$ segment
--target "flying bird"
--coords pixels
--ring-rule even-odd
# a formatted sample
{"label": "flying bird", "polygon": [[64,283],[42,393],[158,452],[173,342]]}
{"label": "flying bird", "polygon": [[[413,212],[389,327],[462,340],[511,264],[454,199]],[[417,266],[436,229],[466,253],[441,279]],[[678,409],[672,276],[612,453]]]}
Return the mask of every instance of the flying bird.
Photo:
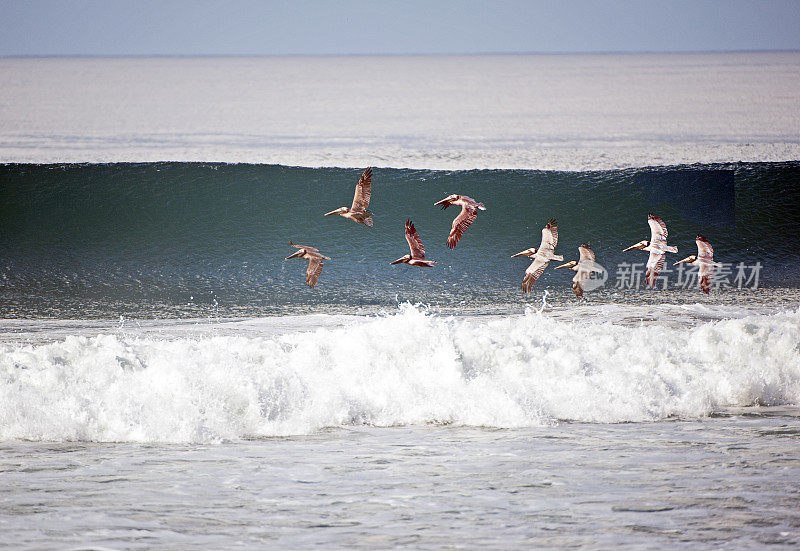
{"label": "flying bird", "polygon": [[713,248],[708,240],[700,234],[696,238],[696,242],[698,249],[698,254],[690,256],[675,263],[674,265],[683,264],[687,264],[698,267],[698,271],[699,285],[702,291],[707,294],[709,293],[711,280],[713,276],[714,268],[716,264],[713,259]]}
{"label": "flying bird", "polygon": [[555,269],[568,268],[576,272],[572,285],[575,294],[578,298],[582,297],[586,282],[590,279],[592,271],[599,273],[604,271],[596,265],[594,252],[589,244],[584,243],[578,248],[580,256],[578,261],[572,261],[556,267]]}
{"label": "flying bird", "polygon": [[665,253],[678,253],[677,247],[667,245],[668,232],[665,223],[658,217],[650,213],[648,216],[648,223],[651,229],[651,239],[641,241],[623,250],[623,252],[629,251],[635,249],[641,249],[650,252],[648,261],[646,265],[646,280],[648,287],[654,287],[658,274],[663,270],[665,259]]}
{"label": "flying bird", "polygon": [[290,241],[290,246],[300,249],[285,259],[298,258],[308,259],[309,263],[306,273],[306,283],[310,289],[314,287],[318,280],[323,268],[323,260],[330,260],[330,258],[321,254],[318,249],[313,247],[295,244]]}
{"label": "flying bird", "polygon": [[404,256],[389,264],[394,264],[405,263],[413,266],[428,267],[432,267],[437,261],[426,260],[424,247],[418,234],[413,224],[410,220],[406,220],[405,225],[405,236],[410,248],[411,253]]}
{"label": "flying bird", "polygon": [[486,210],[484,205],[465,195],[461,195],[453,194],[433,204],[436,205],[441,205],[443,210],[452,205],[456,205],[461,206],[461,211],[453,221],[452,228],[446,242],[449,248],[453,249],[461,238],[466,230],[476,218],[478,210]]}
{"label": "flying bird", "polygon": [[523,293],[529,293],[532,287],[535,282],[543,272],[551,260],[564,261],[563,256],[554,254],[554,250],[557,244],[558,238],[557,222],[554,218],[550,220],[542,231],[542,240],[539,248],[530,248],[512,255],[512,258],[523,256],[532,257],[533,261],[526,271],[523,280],[522,287]]}
{"label": "flying bird", "polygon": [[371,217],[372,212],[368,210],[371,194],[372,168],[368,167],[364,171],[357,184],[355,190],[354,198],[350,208],[344,206],[325,214],[324,216],[338,215],[369,227],[373,227],[373,222]]}

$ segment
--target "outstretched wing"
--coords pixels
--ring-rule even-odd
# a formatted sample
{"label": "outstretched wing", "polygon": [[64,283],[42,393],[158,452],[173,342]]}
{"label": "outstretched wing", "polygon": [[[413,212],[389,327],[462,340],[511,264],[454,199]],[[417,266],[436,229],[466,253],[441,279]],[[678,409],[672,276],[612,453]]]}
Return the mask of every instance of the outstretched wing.
{"label": "outstretched wing", "polygon": [[558,241],[558,230],[556,221],[553,217],[542,230],[542,239],[539,251],[541,254],[546,255],[545,251],[549,251],[553,254]]}
{"label": "outstretched wing", "polygon": [[579,246],[580,262],[587,261],[594,263],[595,261],[595,253],[591,248],[589,244],[583,244]]}
{"label": "outstretched wing", "polygon": [[314,252],[318,253],[319,251],[317,248],[309,246],[303,245],[294,244],[294,243],[290,241],[290,246],[300,249],[304,249],[309,252]]}
{"label": "outstretched wing", "polygon": [[421,259],[425,259],[425,250],[420,238],[413,224],[410,220],[406,220],[405,227],[405,236],[410,248],[412,258]]}
{"label": "outstretched wing", "polygon": [[369,205],[371,193],[372,167],[367,167],[356,185],[353,202],[350,211],[361,212],[366,211]]}
{"label": "outstretched wing", "polygon": [[522,289],[524,293],[529,293],[533,285],[543,272],[548,265],[549,261],[542,258],[537,255],[531,264],[526,270],[523,280]]}
{"label": "outstretched wing", "polygon": [[323,262],[322,258],[318,257],[310,257],[306,275],[306,282],[309,287],[313,288],[317,282],[319,278],[323,268]]}
{"label": "outstretched wing", "polygon": [[665,223],[658,217],[652,214],[648,214],[648,223],[651,229],[651,245],[658,243],[663,243],[666,247],[668,232]]}
{"label": "outstretched wing", "polygon": [[702,261],[713,262],[713,248],[709,242],[702,236],[698,235],[696,239],[696,243],[698,248],[698,259]]}
{"label": "outstretched wing", "polygon": [[477,208],[473,206],[464,205],[461,210],[458,216],[454,219],[451,230],[447,240],[447,246],[451,249],[453,249],[461,238],[466,230],[477,217]]}
{"label": "outstretched wing", "polygon": [[651,250],[646,267],[646,282],[649,287],[653,287],[656,282],[656,278],[663,269],[665,261],[665,254],[657,250]]}

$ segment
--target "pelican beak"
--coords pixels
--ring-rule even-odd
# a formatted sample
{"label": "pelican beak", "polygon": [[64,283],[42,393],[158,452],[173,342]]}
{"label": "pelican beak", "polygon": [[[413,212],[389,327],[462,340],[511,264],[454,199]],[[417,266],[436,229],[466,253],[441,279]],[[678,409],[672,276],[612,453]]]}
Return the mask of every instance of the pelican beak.
{"label": "pelican beak", "polygon": [[344,211],[340,208],[326,213],[325,212],[324,216],[327,216],[339,214]]}
{"label": "pelican beak", "polygon": [[390,265],[393,265],[401,263],[405,260],[405,257],[402,257],[390,263]]}
{"label": "pelican beak", "polygon": [[675,266],[676,265],[687,263],[693,260],[691,256],[672,264]]}
{"label": "pelican beak", "polygon": [[523,256],[527,256],[528,250],[524,250],[524,251],[519,252],[511,256],[511,258],[519,257]]}
{"label": "pelican beak", "polygon": [[445,198],[433,204],[436,206],[441,205],[441,206],[443,210],[447,208],[450,204],[449,198]]}
{"label": "pelican beak", "polygon": [[622,252],[626,252],[631,250],[643,248],[639,243],[636,244],[631,246],[623,250]]}
{"label": "pelican beak", "polygon": [[576,265],[577,264],[573,261],[571,261],[556,267],[555,269],[568,268],[570,268]]}
{"label": "pelican beak", "polygon": [[301,256],[304,252],[302,249],[287,257],[286,256],[285,260]]}

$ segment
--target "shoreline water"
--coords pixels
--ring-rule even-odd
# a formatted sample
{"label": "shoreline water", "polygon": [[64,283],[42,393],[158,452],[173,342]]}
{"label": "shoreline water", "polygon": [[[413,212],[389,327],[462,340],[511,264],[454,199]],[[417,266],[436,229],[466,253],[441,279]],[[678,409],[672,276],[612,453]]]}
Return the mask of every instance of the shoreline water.
{"label": "shoreline water", "polygon": [[794,442],[800,428],[796,411],[778,415],[765,410],[692,421],[607,425],[564,424],[541,428],[492,430],[480,428],[440,427],[351,428],[320,432],[314,435],[212,445],[157,445],[0,442],[0,465],[5,481],[3,527],[0,544],[20,549],[50,548],[55,540],[62,546],[138,549],[155,547],[189,549],[266,546],[295,549],[317,547],[439,549],[446,547],[522,549],[576,546],[587,549],[668,547],[674,549],[710,549],[732,546],[738,549],[791,548],[799,542],[796,496],[799,467]]}

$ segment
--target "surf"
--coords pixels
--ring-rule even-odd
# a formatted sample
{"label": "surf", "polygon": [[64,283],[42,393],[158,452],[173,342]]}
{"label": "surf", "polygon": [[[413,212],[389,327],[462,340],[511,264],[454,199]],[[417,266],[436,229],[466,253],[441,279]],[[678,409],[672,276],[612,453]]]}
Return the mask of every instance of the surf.
{"label": "surf", "polygon": [[734,407],[800,404],[800,311],[746,316],[689,326],[612,324],[605,321],[560,319],[533,310],[519,316],[461,318],[435,315],[420,307],[405,305],[393,314],[356,319],[342,327],[319,327],[273,335],[137,336],[123,333],[65,337],[62,341],[33,345],[7,343],[0,345],[0,440],[159,442],[209,442],[313,433],[329,427],[448,425],[490,427],[547,426],[563,422],[611,423],[660,421],[671,418],[702,418]]}

